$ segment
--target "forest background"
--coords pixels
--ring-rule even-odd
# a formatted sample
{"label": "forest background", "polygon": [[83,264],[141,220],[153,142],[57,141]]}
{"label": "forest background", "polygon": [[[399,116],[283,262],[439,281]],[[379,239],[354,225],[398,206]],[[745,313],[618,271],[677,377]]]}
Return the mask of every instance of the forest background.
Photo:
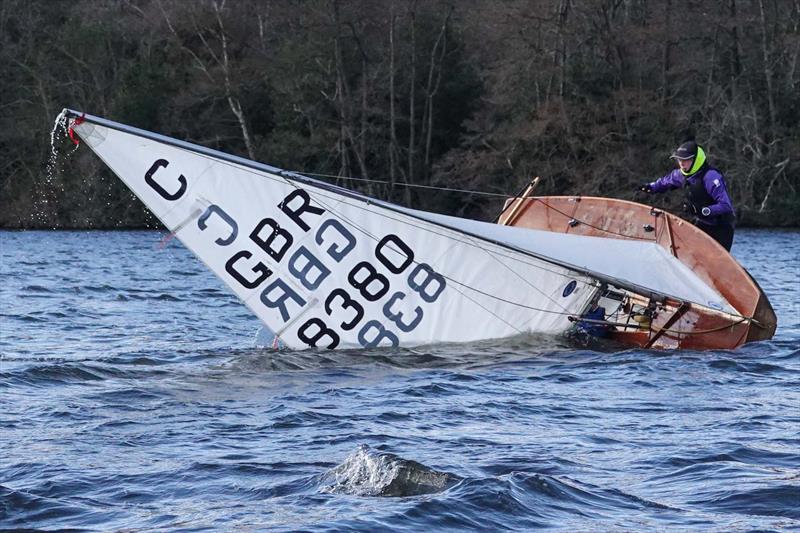
{"label": "forest background", "polygon": [[[51,163],[50,131],[61,108],[68,107],[291,170],[329,176],[324,179],[415,208],[490,220],[501,210],[502,197],[406,186],[442,187],[514,195],[535,175],[543,178],[535,194],[598,195],[636,200],[677,210],[682,202],[681,192],[656,197],[637,192],[638,186],[671,170],[670,152],[693,134],[725,174],[741,225],[798,226],[800,147],[800,0],[195,0],[0,0],[0,228],[104,228],[159,227],[158,223],[88,149],[82,148]],[[71,152],[69,140],[58,139],[59,151]]]}

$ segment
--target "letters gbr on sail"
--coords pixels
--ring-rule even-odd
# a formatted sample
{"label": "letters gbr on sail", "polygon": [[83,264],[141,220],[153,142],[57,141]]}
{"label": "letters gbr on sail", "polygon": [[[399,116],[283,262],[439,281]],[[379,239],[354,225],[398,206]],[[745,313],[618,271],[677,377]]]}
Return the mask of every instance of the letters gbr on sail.
{"label": "letters gbr on sail", "polygon": [[[588,276],[413,215],[409,210],[393,210],[386,204],[317,183],[288,177],[276,169],[93,117],[74,126],[74,130],[134,192],[163,223],[219,277],[289,348],[407,346],[438,342],[457,342],[504,337],[525,332],[560,333],[571,326],[565,317],[582,312],[597,289],[597,282]],[[564,287],[574,279],[580,289],[565,294]]]}

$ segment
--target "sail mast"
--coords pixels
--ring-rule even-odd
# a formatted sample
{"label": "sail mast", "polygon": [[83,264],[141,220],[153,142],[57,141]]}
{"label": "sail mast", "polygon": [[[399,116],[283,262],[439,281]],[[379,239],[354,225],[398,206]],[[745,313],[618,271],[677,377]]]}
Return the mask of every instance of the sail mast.
{"label": "sail mast", "polygon": [[69,118],[79,118],[84,121],[120,131],[219,160],[275,175],[287,181],[339,195],[366,203],[377,205],[384,209],[453,231],[485,243],[494,245],[537,260],[561,267],[592,278],[598,281],[636,292],[641,295],[656,299],[670,298],[679,301],[686,301],[686,297],[680,297],[661,290],[654,289],[619,277],[607,274],[546,255],[499,240],[442,222],[421,216],[419,212],[386,202],[352,190],[341,187],[297,173],[222,152],[216,150],[112,121],[65,108],[65,115]]}
{"label": "sail mast", "polygon": [[[479,240],[485,241],[555,265],[561,266],[592,277],[607,278],[600,280],[616,284],[625,282],[621,280],[615,280],[581,267],[563,263],[546,256],[541,256],[533,252],[515,247],[501,241],[491,239],[450,226],[429,221],[406,211],[401,207],[361,193],[276,167],[212,149],[99,117],[69,109],[65,109],[65,117],[70,118],[79,118],[86,122],[91,123],[121,131],[186,150],[257,170],[268,172],[290,181],[295,181],[304,185],[317,188],[366,202],[377,204],[386,209],[432,223],[464,234]],[[645,290],[643,286],[637,288]]]}

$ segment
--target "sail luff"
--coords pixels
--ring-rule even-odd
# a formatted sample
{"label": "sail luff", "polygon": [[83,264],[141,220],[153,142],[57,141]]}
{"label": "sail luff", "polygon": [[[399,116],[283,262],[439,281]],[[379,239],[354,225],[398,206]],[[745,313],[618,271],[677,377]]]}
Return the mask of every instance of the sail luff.
{"label": "sail luff", "polygon": [[[305,185],[325,190],[365,202],[375,204],[389,210],[429,222],[431,221],[417,215],[404,208],[357,192],[308,177],[298,173],[261,163],[155,133],[70,109],[64,109],[68,118],[80,118],[85,121],[117,130],[221,160],[277,175],[289,181],[296,181]],[[590,269],[571,264],[496,240],[462,230],[462,229],[444,224],[437,224],[452,230],[514,251],[597,279],[601,281],[660,298],[668,297],[675,298],[674,296],[608,276]]]}
{"label": "sail luff", "polygon": [[[656,289],[618,277],[535,252],[531,250],[514,245],[502,240],[494,239],[452,225],[437,221],[420,214],[420,212],[354,193],[347,190],[308,178],[306,185],[330,191],[336,194],[348,196],[362,201],[369,204],[379,205],[385,209],[454,231],[486,243],[490,243],[535,259],[559,266],[590,277],[604,283],[635,292],[643,296],[655,299],[670,299],[680,302],[692,303],[706,308],[714,309],[703,302],[689,299],[685,296],[681,296],[665,291]],[[527,230],[515,227],[515,231],[524,231],[535,232],[538,230]],[[731,307],[732,314],[739,316]],[[563,237],[567,239],[573,236]],[[297,175],[301,178],[305,177]]]}
{"label": "sail luff", "polygon": [[[347,189],[300,174],[200,146],[90,115],[86,115],[72,110],[65,110],[66,115],[73,118],[80,116],[82,120],[201,155],[215,161],[222,161],[254,170],[295,185],[318,191],[315,196],[323,191],[363,203],[365,207],[378,206],[388,211],[461,234],[478,242],[472,243],[480,249],[483,245],[491,244],[521,255],[546,263],[560,267],[584,276],[656,299],[671,299],[715,309],[724,308],[729,312],[736,311],[716,292],[712,300],[697,298],[687,294],[687,290],[677,291],[665,290],[624,277],[616,276],[557,256],[565,256],[560,250],[556,250],[556,256],[543,253],[538,249],[520,246],[501,238],[492,238],[484,228],[474,231],[451,222],[451,220],[461,223],[462,219],[457,219],[414,210],[393,204]],[[692,278],[692,272],[685,273],[686,278]],[[535,230],[525,230],[510,228],[519,231],[537,232]],[[565,241],[575,236],[562,236]],[[669,258],[664,259],[669,264]]]}
{"label": "sail luff", "polygon": [[[566,317],[581,313],[596,294],[598,283],[592,278],[532,257],[457,229],[366,197],[304,179],[288,179],[277,169],[93,117],[70,126],[189,250],[208,266],[254,313],[290,347],[320,346],[335,347],[410,346],[435,342],[458,342],[505,337],[525,332],[558,334],[572,327]],[[506,271],[498,268],[498,261],[505,263],[522,283],[509,283]]]}

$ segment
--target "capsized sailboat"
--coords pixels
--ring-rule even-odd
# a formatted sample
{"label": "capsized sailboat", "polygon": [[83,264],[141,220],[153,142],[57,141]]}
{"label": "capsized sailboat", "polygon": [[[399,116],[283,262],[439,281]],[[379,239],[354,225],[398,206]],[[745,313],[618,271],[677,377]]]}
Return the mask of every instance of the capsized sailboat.
{"label": "capsized sailboat", "polygon": [[[527,333],[562,334],[572,330],[599,301],[615,291],[656,306],[672,302],[722,315],[733,326],[753,319],[740,313],[722,293],[656,242],[570,234],[468,220],[405,208],[302,175],[71,110],[63,110],[71,137],[77,136],[96,153],[168,229],[202,261],[273,331],[284,346],[296,349],[311,347],[340,348],[417,345],[501,338]],[[640,324],[636,332],[649,337]]]}
{"label": "capsized sailboat", "polygon": [[689,268],[706,284],[720,294],[736,309],[735,314],[719,308],[711,301],[707,307],[672,298],[657,301],[619,288],[608,287],[596,304],[607,311],[602,320],[616,324],[607,330],[608,337],[623,343],[648,347],[700,349],[734,348],[746,342],[771,339],[777,327],[777,318],[766,295],[752,276],[716,241],[696,226],[672,214],[653,207],[617,199],[573,196],[530,197],[530,189],[519,197],[508,201],[499,223],[568,235],[603,237],[607,239],[654,243]]}

